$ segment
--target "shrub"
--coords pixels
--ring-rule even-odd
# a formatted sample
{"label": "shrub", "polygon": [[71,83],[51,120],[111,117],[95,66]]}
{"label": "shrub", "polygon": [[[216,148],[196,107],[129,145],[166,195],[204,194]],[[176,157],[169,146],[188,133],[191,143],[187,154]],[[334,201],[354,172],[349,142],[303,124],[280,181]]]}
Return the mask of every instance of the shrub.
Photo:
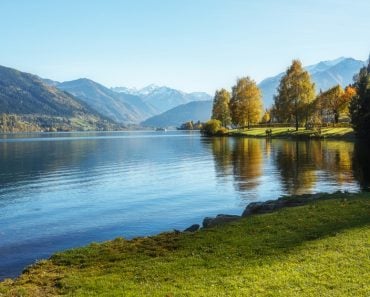
{"label": "shrub", "polygon": [[220,135],[227,133],[228,130],[227,129],[222,127],[221,121],[213,119],[208,121],[203,125],[202,130],[202,132],[207,135],[217,135],[222,134]]}

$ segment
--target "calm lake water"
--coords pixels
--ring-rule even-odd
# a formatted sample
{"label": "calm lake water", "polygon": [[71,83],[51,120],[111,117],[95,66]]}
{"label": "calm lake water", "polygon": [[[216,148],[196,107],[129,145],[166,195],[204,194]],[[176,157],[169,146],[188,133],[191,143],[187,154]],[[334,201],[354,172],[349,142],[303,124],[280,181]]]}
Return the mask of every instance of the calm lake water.
{"label": "calm lake water", "polygon": [[185,228],[194,223],[201,223],[205,216],[213,216],[220,213],[240,214],[247,203],[277,198],[282,195],[299,193],[330,192],[339,190],[356,191],[369,186],[370,160],[368,147],[350,142],[332,141],[301,141],[229,138],[205,138],[194,132],[137,132],[34,134],[0,135],[0,278],[16,276],[27,265],[38,259],[46,258],[56,251],[122,236],[126,238],[154,234],[162,231]]}

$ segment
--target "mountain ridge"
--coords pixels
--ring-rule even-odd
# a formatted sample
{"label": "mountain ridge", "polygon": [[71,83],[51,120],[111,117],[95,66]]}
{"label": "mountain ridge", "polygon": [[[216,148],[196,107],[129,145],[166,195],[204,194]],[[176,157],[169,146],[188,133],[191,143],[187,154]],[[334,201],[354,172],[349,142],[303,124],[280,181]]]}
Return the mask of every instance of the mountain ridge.
{"label": "mountain ridge", "polygon": [[156,112],[152,107],[146,104],[138,97],[133,95],[122,93],[117,93],[94,81],[86,78],[82,78],[75,80],[59,83],[57,87],[58,88],[71,94],[83,101],[97,111],[116,122],[120,123],[133,124],[141,121],[155,114]]}
{"label": "mountain ridge", "polygon": [[0,66],[0,114],[14,115],[21,116],[24,121],[42,129],[43,127],[61,129],[72,129],[79,130],[87,128],[100,129],[106,124],[110,124],[110,120],[90,108],[87,104],[67,93],[47,84],[36,75],[24,72],[8,67]]}
{"label": "mountain ridge", "polygon": [[179,90],[165,86],[160,86],[153,84],[151,84],[141,89],[121,87],[110,88],[115,91],[123,93],[126,92],[130,92],[135,95],[139,96],[144,102],[152,106],[157,110],[158,110],[158,114],[162,113],[175,107],[184,104],[194,101],[208,101],[213,99],[211,95],[210,95],[205,92],[191,92],[189,93]]}
{"label": "mountain ridge", "polygon": [[199,121],[203,122],[208,120],[211,116],[211,112],[213,104],[212,100],[207,101],[194,101],[184,104],[175,107],[163,113],[150,118],[140,124],[146,127],[179,127],[183,123],[189,121]]}

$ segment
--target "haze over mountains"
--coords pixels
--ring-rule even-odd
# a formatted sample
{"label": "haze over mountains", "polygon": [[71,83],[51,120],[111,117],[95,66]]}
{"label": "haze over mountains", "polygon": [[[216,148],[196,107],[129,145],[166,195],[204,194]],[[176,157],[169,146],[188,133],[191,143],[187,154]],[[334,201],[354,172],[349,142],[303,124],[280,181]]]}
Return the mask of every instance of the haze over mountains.
{"label": "haze over mountains", "polygon": [[[59,82],[48,79],[42,79],[35,75],[25,73],[9,68],[0,66],[0,113],[21,115],[32,121],[37,121],[38,125],[44,121],[49,122],[73,129],[95,129],[107,127],[102,124],[113,123],[141,125],[156,127],[177,126],[186,121],[205,121],[210,117],[212,106],[212,96],[204,92],[198,92],[188,93],[164,86],[150,85],[142,89],[138,89],[122,87],[108,88],[96,82],[85,78],[64,82]],[[325,61],[306,67],[316,85],[316,90],[325,90],[337,84],[343,87],[353,82],[353,77],[366,62],[344,57],[330,61]],[[266,79],[259,84],[262,91],[265,109],[270,107],[279,82],[284,72]]]}

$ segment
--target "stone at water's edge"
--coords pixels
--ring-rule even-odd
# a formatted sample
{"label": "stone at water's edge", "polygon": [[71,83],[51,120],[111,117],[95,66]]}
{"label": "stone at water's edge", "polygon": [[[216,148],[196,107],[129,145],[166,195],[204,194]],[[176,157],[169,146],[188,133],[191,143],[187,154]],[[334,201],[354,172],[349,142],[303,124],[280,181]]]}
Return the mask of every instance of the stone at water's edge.
{"label": "stone at water's edge", "polygon": [[195,224],[191,225],[191,226],[184,230],[184,232],[197,232],[195,231],[199,230],[200,226],[199,224]]}
{"label": "stone at water's edge", "polygon": [[[236,215],[232,215],[220,214],[215,217],[206,217],[203,221],[203,228],[209,228],[225,223],[231,222],[239,219],[245,217],[255,214],[262,214],[272,212],[279,209],[286,207],[292,207],[301,206],[313,201],[317,200],[322,198],[322,193],[318,193],[316,194],[304,194],[299,196],[295,196],[287,198],[283,197],[276,200],[270,200],[263,202],[253,202],[248,204],[241,216]],[[338,193],[350,195],[349,193],[336,192]],[[194,226],[194,225],[185,230],[186,231]]]}
{"label": "stone at water's edge", "polygon": [[303,205],[320,197],[322,196],[318,195],[313,195],[311,196],[303,195],[290,199],[284,198],[280,198],[276,200],[270,200],[263,202],[254,202],[249,204],[244,211],[241,217],[245,217],[254,214],[261,214],[275,211],[276,210],[285,207],[292,207],[299,206]]}
{"label": "stone at water's edge", "polygon": [[235,215],[218,214],[215,218],[210,217],[206,217],[203,221],[203,228],[208,228],[225,223],[231,222],[237,220],[241,218],[241,216]]}
{"label": "stone at water's edge", "polygon": [[[270,200],[263,202],[253,202],[249,204],[243,212],[242,217],[245,217],[254,214],[261,214],[270,212],[286,207],[292,207],[301,206],[313,201],[317,200],[322,198],[322,193],[315,194],[304,194],[299,196],[295,196],[288,198],[283,197],[276,200]],[[346,193],[338,192],[344,195]]]}

